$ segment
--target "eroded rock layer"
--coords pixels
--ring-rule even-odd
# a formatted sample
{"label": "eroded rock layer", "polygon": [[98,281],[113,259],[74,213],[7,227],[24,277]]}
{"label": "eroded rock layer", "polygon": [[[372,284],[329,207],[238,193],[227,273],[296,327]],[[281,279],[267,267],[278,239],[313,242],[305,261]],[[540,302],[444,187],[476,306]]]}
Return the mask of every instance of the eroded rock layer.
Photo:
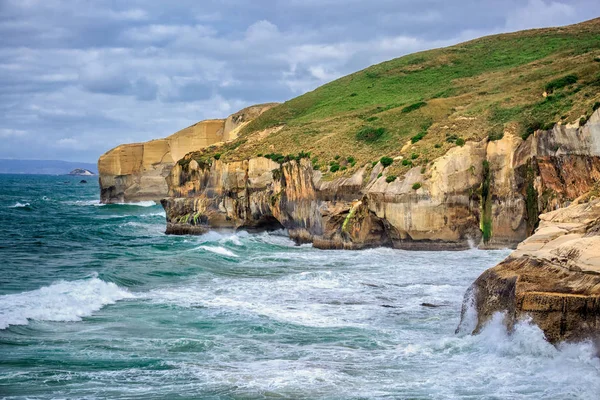
{"label": "eroded rock layer", "polygon": [[214,160],[209,163],[195,159],[190,155],[173,167],[168,178],[169,196],[162,202],[167,213],[168,233],[201,233],[211,228],[262,229],[285,227],[293,238],[301,242],[311,242],[320,248],[359,248],[384,245],[410,249],[460,249],[475,245],[486,247],[514,246],[531,234],[538,224],[538,215],[567,205],[581,194],[589,192],[600,179],[600,112],[596,111],[585,125],[557,125],[550,131],[539,131],[524,140],[508,132],[498,141],[467,142],[464,146],[454,148],[425,167],[412,168],[402,179],[387,179],[385,168],[379,162],[376,166],[366,165],[349,177],[326,181],[320,171],[314,171],[308,158],[288,161],[281,165],[263,157],[228,163]]}
{"label": "eroded rock layer", "polygon": [[276,104],[264,104],[246,108],[224,119],[202,121],[165,138],[142,143],[127,144],[121,145],[109,151],[101,156],[98,162],[98,166],[102,203],[115,203],[151,200],[158,201],[167,195],[168,189],[165,179],[176,162],[191,151],[199,150],[210,145],[235,139],[240,128]]}
{"label": "eroded rock layer", "polygon": [[600,339],[600,200],[596,199],[584,204],[578,204],[540,216],[541,222],[535,234],[523,242],[506,260],[482,274],[474,283],[469,292],[477,311],[477,332],[497,312],[505,312],[505,322],[510,330],[518,320],[528,317],[542,329],[550,342],[567,340],[574,341],[585,339]]}

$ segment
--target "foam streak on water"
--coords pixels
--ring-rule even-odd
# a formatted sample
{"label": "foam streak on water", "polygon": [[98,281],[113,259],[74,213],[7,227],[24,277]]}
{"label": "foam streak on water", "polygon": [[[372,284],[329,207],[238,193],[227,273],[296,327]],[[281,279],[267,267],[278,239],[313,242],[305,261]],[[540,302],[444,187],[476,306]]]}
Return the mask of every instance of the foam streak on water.
{"label": "foam streak on water", "polygon": [[[296,246],[281,232],[256,234],[211,232],[203,236],[164,236],[164,211],[157,204],[96,206],[97,184],[77,185],[78,180],[62,177],[0,177],[0,238],[0,366],[0,394],[8,399],[99,398],[155,399],[174,398],[247,399],[269,398],[318,399],[466,398],[531,399],[596,398],[600,390],[600,364],[591,343],[568,344],[555,347],[546,342],[541,331],[526,320],[518,324],[512,334],[507,333],[498,314],[476,337],[468,334],[477,319],[469,297],[463,295],[476,276],[505,257],[509,251],[409,252],[382,248],[359,251],[321,251],[308,246]],[[464,300],[466,317],[459,333],[455,334]],[[9,207],[28,198],[28,210]],[[423,307],[426,302],[439,307]]]}

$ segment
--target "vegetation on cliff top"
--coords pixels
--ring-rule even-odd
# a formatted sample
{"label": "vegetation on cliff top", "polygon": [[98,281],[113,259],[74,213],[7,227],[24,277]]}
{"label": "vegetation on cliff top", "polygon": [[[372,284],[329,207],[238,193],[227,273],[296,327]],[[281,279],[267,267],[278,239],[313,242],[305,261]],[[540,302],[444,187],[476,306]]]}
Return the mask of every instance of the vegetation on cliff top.
{"label": "vegetation on cliff top", "polygon": [[408,158],[412,152],[423,156],[409,163],[394,163],[388,172],[401,175],[411,168],[442,155],[451,147],[464,144],[464,140],[498,139],[508,130],[525,138],[537,129],[546,129],[559,122],[573,122],[588,118],[600,94],[600,19],[566,27],[532,30],[486,37],[449,47],[412,54],[373,66],[327,84],[269,110],[243,128],[237,141],[217,150],[225,160],[248,158],[266,152],[296,154],[301,150],[309,152],[320,160],[319,169],[328,173],[335,155],[353,156],[355,166],[347,166],[346,173],[384,156]]}

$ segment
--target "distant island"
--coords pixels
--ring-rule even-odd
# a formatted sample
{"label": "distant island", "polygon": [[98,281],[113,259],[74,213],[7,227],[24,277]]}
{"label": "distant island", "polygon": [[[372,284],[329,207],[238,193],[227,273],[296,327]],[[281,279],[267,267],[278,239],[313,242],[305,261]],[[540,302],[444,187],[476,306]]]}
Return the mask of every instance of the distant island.
{"label": "distant island", "polygon": [[96,175],[95,173],[87,169],[81,168],[77,168],[73,170],[67,175],[78,176],[92,176]]}
{"label": "distant island", "polygon": [[72,173],[79,170],[86,171],[95,176],[97,169],[96,163],[75,162],[59,160],[29,160],[7,159],[0,159],[0,174],[31,174],[54,175],[79,175]]}

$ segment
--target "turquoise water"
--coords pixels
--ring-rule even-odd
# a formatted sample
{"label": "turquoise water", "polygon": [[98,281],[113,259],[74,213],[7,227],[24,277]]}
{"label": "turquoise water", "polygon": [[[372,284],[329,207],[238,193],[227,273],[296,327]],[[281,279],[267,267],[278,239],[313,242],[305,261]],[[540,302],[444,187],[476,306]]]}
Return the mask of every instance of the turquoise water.
{"label": "turquoise water", "polygon": [[[181,399],[256,399],[260,398],[323,399],[567,398],[596,399],[600,390],[600,364],[590,343],[563,345],[557,349],[546,342],[540,330],[524,321],[512,335],[507,335],[498,316],[480,335],[455,334],[464,292],[480,273],[505,257],[509,251],[413,252],[385,249],[358,251],[320,251],[308,246],[295,246],[282,234],[212,233],[199,237],[164,236],[164,211],[150,202],[131,205],[98,205],[98,183],[78,184],[80,178],[0,175],[0,397],[28,399],[74,398]],[[440,307],[424,307],[421,303],[432,303]]]}

